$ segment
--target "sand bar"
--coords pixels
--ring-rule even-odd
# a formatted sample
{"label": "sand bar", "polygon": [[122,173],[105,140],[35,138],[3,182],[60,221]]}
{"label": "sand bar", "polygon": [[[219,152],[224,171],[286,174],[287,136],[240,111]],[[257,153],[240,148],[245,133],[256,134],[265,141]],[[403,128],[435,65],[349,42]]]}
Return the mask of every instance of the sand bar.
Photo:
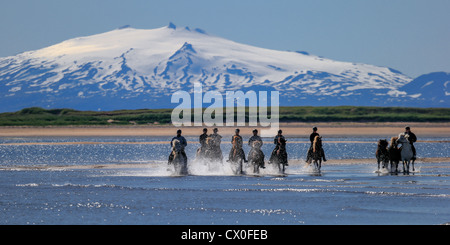
{"label": "sand bar", "polygon": [[[321,135],[325,137],[361,137],[365,136],[372,137],[388,138],[399,134],[404,131],[405,124],[410,126],[412,130],[419,138],[422,137],[450,137],[450,123],[280,123],[280,127],[283,131],[283,135],[290,137],[308,137],[311,132],[313,126],[317,126]],[[43,127],[0,127],[0,137],[53,136],[170,136],[175,135],[178,128],[171,125],[147,126],[67,126],[59,127],[55,126]],[[196,136],[200,135],[203,127],[181,127],[184,136]],[[234,134],[235,127],[225,127],[219,127],[219,133],[224,136],[229,136]],[[240,127],[242,136],[250,136],[253,128],[261,129],[261,127]],[[210,134],[213,127],[208,127]]]}

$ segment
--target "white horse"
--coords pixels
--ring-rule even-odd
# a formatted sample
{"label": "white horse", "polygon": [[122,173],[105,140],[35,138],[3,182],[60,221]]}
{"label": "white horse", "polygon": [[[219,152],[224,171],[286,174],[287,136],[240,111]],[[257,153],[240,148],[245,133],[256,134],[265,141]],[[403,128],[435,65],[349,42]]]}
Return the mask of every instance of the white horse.
{"label": "white horse", "polygon": [[[410,163],[412,163],[413,171],[415,171],[414,164],[414,160],[412,160],[413,156],[412,146],[411,145],[408,139],[409,135],[402,133],[400,134],[399,134],[397,142],[398,143],[402,144],[401,151],[401,160],[403,164],[403,172],[405,173],[409,173],[409,167]],[[405,169],[405,165],[406,163],[406,167]]]}

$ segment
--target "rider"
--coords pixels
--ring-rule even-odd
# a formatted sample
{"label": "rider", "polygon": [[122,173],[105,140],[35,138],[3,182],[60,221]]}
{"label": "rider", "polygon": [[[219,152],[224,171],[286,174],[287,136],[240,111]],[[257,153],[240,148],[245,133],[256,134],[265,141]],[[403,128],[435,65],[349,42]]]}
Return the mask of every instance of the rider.
{"label": "rider", "polygon": [[274,159],[276,156],[277,158],[282,161],[279,163],[282,163],[288,166],[287,154],[286,149],[286,140],[284,136],[282,134],[282,130],[280,129],[274,139],[274,143],[276,146],[272,153],[269,163],[274,162],[275,159]]}
{"label": "rider", "polygon": [[232,162],[234,152],[235,150],[239,152],[236,154],[241,154],[244,160],[244,162],[248,162],[245,158],[245,154],[242,147],[243,147],[243,140],[241,136],[239,135],[240,131],[240,129],[236,129],[235,131],[235,135],[233,136],[231,141],[232,145],[232,147],[229,154],[229,159],[228,161]]}
{"label": "rider", "polygon": [[[253,142],[256,141],[260,141],[261,143],[261,148],[263,144],[263,142],[260,136],[256,135],[258,134],[258,130],[256,129],[254,129],[253,132],[253,136],[251,136],[248,142],[248,144],[251,148],[250,153],[249,151],[249,155],[250,157],[254,149],[253,146]],[[264,161],[261,167],[264,169],[265,168],[264,163]]]}
{"label": "rider", "polygon": [[[307,154],[307,158],[306,162],[309,163],[311,163],[312,159],[312,152],[314,140],[316,136],[320,136],[318,132],[317,134],[317,127],[313,127],[313,133],[310,134],[310,139],[311,145],[309,149]],[[327,161],[323,149],[322,150],[322,154],[324,162],[326,162]]]}
{"label": "rider", "polygon": [[413,144],[413,143],[417,141],[417,138],[415,134],[411,131],[409,126],[406,126],[405,129],[405,135],[409,135],[408,139],[411,145],[412,150],[413,152],[413,156],[412,160],[416,160],[416,150]]}
{"label": "rider", "polygon": [[[171,142],[170,144],[172,148],[173,146],[173,142],[175,139],[179,140],[180,144],[181,144],[182,148],[180,153],[182,154],[184,158],[185,164],[187,164],[187,156],[184,150],[187,145],[187,143],[186,139],[182,136],[181,135],[182,132],[179,128],[177,131],[177,136],[172,138]],[[172,151],[169,157],[169,163],[171,163],[173,159],[173,153]]]}
{"label": "rider", "polygon": [[221,160],[223,159],[222,152],[220,147],[221,143],[221,140],[222,136],[218,134],[218,129],[216,128],[213,129],[213,134],[210,134],[209,136],[213,143],[210,147],[214,155],[215,156]]}
{"label": "rider", "polygon": [[206,145],[206,140],[208,136],[207,131],[209,130],[206,128],[203,129],[203,135],[202,133],[199,137],[199,142],[201,145],[201,147],[205,147]]}
{"label": "rider", "polygon": [[202,133],[199,137],[199,142],[201,146],[197,151],[197,154],[203,157],[205,153],[206,149],[206,141],[208,136],[207,131],[208,131],[207,128],[204,128],[203,131],[203,135]]}

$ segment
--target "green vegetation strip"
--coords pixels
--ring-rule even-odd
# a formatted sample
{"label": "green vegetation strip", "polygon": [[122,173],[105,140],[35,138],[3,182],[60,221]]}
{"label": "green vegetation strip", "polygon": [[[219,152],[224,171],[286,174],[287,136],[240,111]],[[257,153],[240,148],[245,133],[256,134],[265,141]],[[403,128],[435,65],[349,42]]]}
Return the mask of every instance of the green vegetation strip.
{"label": "green vegetation strip", "polygon": [[[16,112],[0,113],[0,126],[57,126],[80,125],[124,125],[171,124],[172,109],[150,109],[128,110],[104,111],[81,111],[70,109],[45,109],[37,107],[26,108]],[[393,107],[363,107],[347,106],[325,107],[279,107],[279,118],[280,122],[450,122],[450,108],[415,108]],[[226,117],[226,110],[223,110],[223,118],[225,123]],[[246,120],[248,123],[248,108],[246,108]],[[235,118],[237,113],[235,107]]]}

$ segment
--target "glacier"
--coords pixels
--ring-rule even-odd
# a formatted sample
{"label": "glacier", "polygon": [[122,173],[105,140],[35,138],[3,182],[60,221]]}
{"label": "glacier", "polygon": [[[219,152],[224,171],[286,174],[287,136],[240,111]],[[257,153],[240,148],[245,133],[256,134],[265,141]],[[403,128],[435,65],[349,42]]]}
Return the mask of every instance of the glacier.
{"label": "glacier", "polygon": [[[25,52],[14,56],[0,58],[0,112],[15,111],[27,107],[36,106],[47,108],[69,108],[81,110],[104,110],[158,108],[175,108],[175,104],[170,103],[171,94],[179,90],[193,92],[193,84],[198,81],[202,84],[204,92],[216,90],[222,93],[226,91],[280,91],[280,106],[325,105],[401,106],[438,107],[449,107],[446,81],[434,83],[421,89],[416,86],[408,86],[413,79],[392,68],[356,63],[337,61],[310,54],[304,51],[280,51],[261,48],[239,43],[209,34],[200,28],[178,27],[171,23],[167,26],[148,30],[125,26],[111,31],[90,36],[74,38],[39,50]],[[443,97],[429,99],[423,96],[434,93],[421,91],[428,88],[441,89],[445,89]]]}

